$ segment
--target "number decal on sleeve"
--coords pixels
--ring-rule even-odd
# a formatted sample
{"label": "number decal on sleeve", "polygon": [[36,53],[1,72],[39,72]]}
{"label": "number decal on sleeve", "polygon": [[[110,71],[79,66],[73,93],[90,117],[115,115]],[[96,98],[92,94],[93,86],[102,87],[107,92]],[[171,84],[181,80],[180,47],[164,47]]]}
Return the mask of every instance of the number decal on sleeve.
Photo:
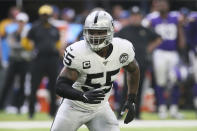
{"label": "number decal on sleeve", "polygon": [[69,67],[71,65],[72,61],[72,59],[75,57],[73,55],[66,51],[67,54],[64,54],[64,63],[68,65]]}

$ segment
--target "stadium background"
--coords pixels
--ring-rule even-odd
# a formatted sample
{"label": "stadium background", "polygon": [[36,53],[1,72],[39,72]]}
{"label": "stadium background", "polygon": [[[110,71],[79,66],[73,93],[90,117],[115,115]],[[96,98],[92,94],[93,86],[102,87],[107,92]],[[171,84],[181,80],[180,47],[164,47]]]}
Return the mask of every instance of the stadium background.
{"label": "stadium background", "polygon": [[[31,22],[35,21],[38,17],[38,9],[41,5],[46,4],[48,4],[55,5],[61,9],[65,7],[69,7],[73,8],[76,12],[77,15],[85,9],[91,9],[95,7],[101,7],[105,9],[110,12],[111,12],[112,6],[117,4],[121,5],[124,9],[128,9],[133,6],[135,5],[140,6],[144,14],[146,14],[150,11],[151,1],[152,0],[15,0],[0,0],[0,21],[5,18],[7,17],[9,8],[12,6],[17,6],[21,8],[25,12],[29,15],[30,21]],[[184,98],[184,102],[180,103],[182,111],[186,116],[186,120],[196,120],[196,116],[195,112],[193,108],[191,90],[185,92],[183,98]],[[196,11],[197,9],[197,0],[170,0],[170,9],[173,10],[178,10],[182,7],[186,7],[191,10]],[[15,114],[8,114],[4,112],[0,112],[0,123],[2,122],[17,121],[29,121],[26,114],[20,115],[22,116],[18,116]],[[53,120],[44,113],[38,113],[36,116],[35,121],[51,121]],[[144,112],[142,118],[146,120],[156,120],[158,119],[156,115],[157,114],[148,113]],[[189,129],[192,131],[192,130],[196,130],[197,128],[196,126],[189,127],[185,126],[187,127],[182,129],[183,130]],[[4,131],[12,130],[14,129],[8,129],[2,128],[0,125],[0,130],[6,130]],[[164,131],[169,130],[174,130],[174,126],[172,129],[170,126]],[[176,128],[181,131],[181,128]],[[138,129],[131,129],[134,130],[140,130]],[[40,129],[43,130],[47,130],[45,129]],[[156,130],[154,129],[149,129],[152,130]],[[127,130],[125,127],[125,131]],[[28,129],[23,129],[26,130]],[[144,129],[139,129],[142,130]]]}
{"label": "stadium background", "polygon": [[[32,22],[34,20],[38,18],[38,16],[37,11],[40,6],[46,3],[51,4],[57,5],[60,8],[69,7],[73,7],[71,8],[75,9],[76,13],[80,13],[83,9],[91,9],[95,7],[102,7],[108,11],[111,11],[111,7],[118,4],[122,5],[124,9],[129,9],[131,6],[136,5],[141,6],[144,12],[144,13],[148,13],[150,11],[151,3],[152,0],[0,0],[1,4],[0,5],[0,20],[6,17],[9,9],[9,7],[16,5],[19,7],[22,7],[25,12],[27,12],[30,17],[30,21]],[[191,10],[197,10],[197,1],[195,0],[169,0],[170,2],[170,6],[171,10],[179,10],[181,6],[182,7],[186,7],[190,9]]]}

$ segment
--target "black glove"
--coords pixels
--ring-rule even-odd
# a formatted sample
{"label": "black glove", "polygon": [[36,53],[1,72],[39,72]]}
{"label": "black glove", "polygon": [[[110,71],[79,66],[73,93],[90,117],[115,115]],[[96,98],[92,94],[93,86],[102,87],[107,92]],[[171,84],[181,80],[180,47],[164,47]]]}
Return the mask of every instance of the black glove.
{"label": "black glove", "polygon": [[122,109],[121,114],[121,115],[125,112],[126,108],[128,111],[126,117],[124,121],[125,124],[127,124],[133,120],[135,116],[135,111],[136,111],[135,107],[136,95],[134,94],[129,94],[128,97],[128,99]]}
{"label": "black glove", "polygon": [[91,91],[87,91],[83,93],[83,100],[81,100],[85,103],[93,104],[97,104],[101,103],[102,100],[104,100],[105,95],[103,90],[89,90]]}

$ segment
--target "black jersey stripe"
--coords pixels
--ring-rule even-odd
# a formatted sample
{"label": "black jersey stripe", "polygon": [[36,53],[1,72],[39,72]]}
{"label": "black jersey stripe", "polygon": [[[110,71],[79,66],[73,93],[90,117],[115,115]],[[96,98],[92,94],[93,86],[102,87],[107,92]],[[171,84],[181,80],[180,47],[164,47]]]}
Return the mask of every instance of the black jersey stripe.
{"label": "black jersey stripe", "polygon": [[98,19],[99,10],[96,14],[94,21],[94,23],[97,23]]}

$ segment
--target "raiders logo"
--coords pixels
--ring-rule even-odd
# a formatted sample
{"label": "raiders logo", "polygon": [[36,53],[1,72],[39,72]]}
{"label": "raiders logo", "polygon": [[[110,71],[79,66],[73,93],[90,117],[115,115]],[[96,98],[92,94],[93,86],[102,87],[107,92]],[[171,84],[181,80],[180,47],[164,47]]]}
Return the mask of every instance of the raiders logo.
{"label": "raiders logo", "polygon": [[121,64],[125,63],[128,59],[128,54],[127,53],[123,53],[122,55],[121,53],[119,60]]}

